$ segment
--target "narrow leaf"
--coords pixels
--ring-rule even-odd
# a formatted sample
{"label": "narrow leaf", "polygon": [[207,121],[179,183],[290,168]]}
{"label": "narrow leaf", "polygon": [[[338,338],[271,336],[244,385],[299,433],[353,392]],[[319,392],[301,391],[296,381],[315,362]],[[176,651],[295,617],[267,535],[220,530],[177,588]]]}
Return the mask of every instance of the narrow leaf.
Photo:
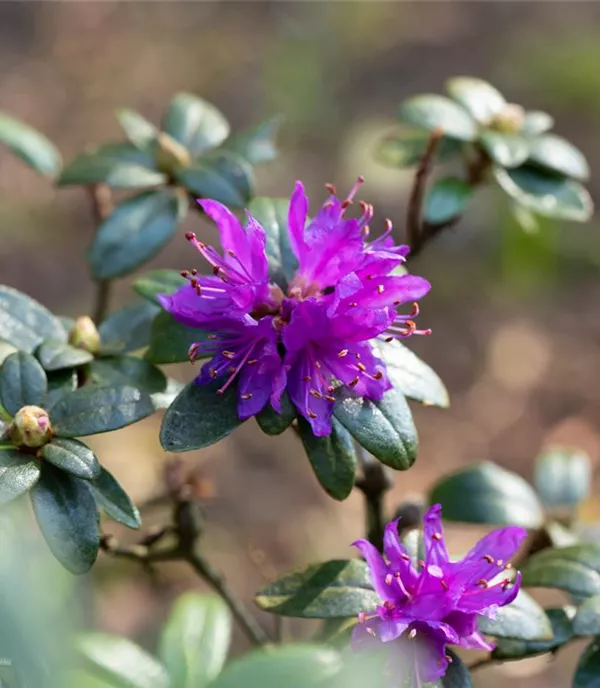
{"label": "narrow leaf", "polygon": [[165,390],[167,382],[165,375],[161,370],[145,360],[131,356],[113,356],[96,359],[87,368],[91,382],[98,385],[110,385],[114,386],[127,385],[134,387],[148,394],[160,393]]}
{"label": "narrow leaf", "polygon": [[97,503],[109,517],[125,525],[130,528],[137,529],[141,526],[141,520],[139,511],[122,487],[108,470],[102,467],[100,475],[90,484],[94,496]]}
{"label": "narrow leaf", "polygon": [[431,131],[440,127],[447,136],[464,141],[474,141],[477,134],[477,127],[475,121],[462,107],[446,97],[434,94],[424,94],[412,97],[402,103],[399,109],[399,116],[400,120],[417,127]]}
{"label": "narrow leaf", "polygon": [[39,347],[36,354],[45,371],[53,371],[78,367],[87,363],[93,359],[93,355],[87,351],[70,345],[64,342],[56,340],[46,340]]}
{"label": "narrow leaf", "polygon": [[133,289],[142,297],[158,305],[157,294],[170,294],[176,291],[187,282],[178,271],[165,269],[157,269],[146,273],[133,283]]}
{"label": "narrow leaf", "polygon": [[8,355],[0,367],[0,400],[5,410],[13,417],[22,407],[30,405],[39,406],[43,404],[47,388],[47,381],[45,372],[39,362],[31,355],[22,351]]}
{"label": "narrow leaf", "polygon": [[14,153],[37,171],[48,176],[54,176],[59,172],[62,163],[60,154],[54,145],[43,135],[31,127],[5,114],[0,112],[0,141],[9,147]]}
{"label": "narrow leaf", "polygon": [[535,486],[544,503],[552,508],[567,507],[572,508],[588,496],[591,486],[591,466],[589,457],[584,452],[555,447],[547,450],[537,458],[535,469]]}
{"label": "narrow leaf", "polygon": [[460,215],[464,212],[473,193],[473,189],[465,182],[455,177],[446,177],[435,182],[428,192],[425,203],[424,216],[427,222],[434,224],[440,224],[448,221]]}
{"label": "narrow leaf", "polygon": [[240,155],[252,165],[272,161],[277,157],[277,148],[274,140],[279,128],[281,121],[281,117],[274,117],[248,130],[236,133],[229,137],[224,144],[224,148],[232,151]]}
{"label": "narrow leaf", "polygon": [[290,400],[288,394],[284,393],[281,400],[281,414],[274,410],[270,404],[267,404],[263,410],[256,416],[256,420],[262,431],[269,435],[278,435],[284,432],[292,423],[297,416],[297,412],[295,407]]}
{"label": "narrow leaf", "polygon": [[560,589],[578,597],[588,597],[600,594],[600,545],[589,543],[565,547],[546,549],[531,556],[522,567],[523,584],[529,587],[543,587]]}
{"label": "narrow leaf", "polygon": [[48,444],[42,447],[41,452],[41,456],[46,460],[61,470],[68,472],[76,477],[88,480],[92,480],[99,477],[101,472],[101,468],[97,458],[93,452],[84,444],[76,440],[57,437]]}
{"label": "narrow leaf", "polygon": [[162,120],[162,130],[190,150],[191,155],[195,155],[216,147],[226,139],[230,130],[228,122],[220,111],[212,104],[192,94],[183,92],[175,95],[168,106]]}
{"label": "narrow leaf", "polygon": [[583,153],[564,138],[553,134],[545,134],[534,139],[531,144],[530,161],[559,174],[581,181],[586,181],[590,174],[589,166]]}
{"label": "narrow leaf", "polygon": [[99,330],[101,338],[101,353],[106,355],[113,354],[120,354],[138,350],[148,345],[150,333],[155,316],[160,312],[158,307],[145,301],[139,301],[128,305],[113,313],[100,325]]}
{"label": "narrow leaf", "polygon": [[142,151],[151,152],[153,143],[158,135],[158,131],[156,127],[139,113],[127,108],[117,110],[117,115],[118,120],[132,144]]}
{"label": "narrow leaf", "polygon": [[499,608],[495,620],[482,616],[478,617],[479,630],[487,635],[505,638],[509,638],[526,641],[547,641],[552,638],[552,629],[550,621],[542,607],[529,595],[521,589],[512,604]]}
{"label": "narrow leaf", "polygon": [[2,448],[0,451],[0,505],[3,505],[31,489],[39,479],[40,473],[40,462],[30,455],[24,454],[13,448]]}
{"label": "narrow leaf", "polygon": [[596,595],[584,601],[578,610],[573,622],[573,630],[576,635],[581,636],[593,636],[600,635],[600,595]]}
{"label": "narrow leaf", "polygon": [[446,86],[447,92],[455,101],[461,105],[480,123],[488,123],[493,117],[501,112],[506,105],[506,100],[498,90],[484,80],[472,77],[455,77],[447,81]]}

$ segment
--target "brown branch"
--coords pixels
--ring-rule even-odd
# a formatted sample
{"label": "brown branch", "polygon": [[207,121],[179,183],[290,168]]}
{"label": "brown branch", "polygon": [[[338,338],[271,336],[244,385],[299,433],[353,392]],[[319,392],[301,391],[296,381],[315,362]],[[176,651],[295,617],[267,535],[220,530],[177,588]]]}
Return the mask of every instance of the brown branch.
{"label": "brown branch", "polygon": [[[89,195],[91,200],[93,215],[96,230],[112,212],[113,208],[110,190],[106,185],[100,184],[96,184],[88,187]],[[96,282],[96,292],[93,310],[93,319],[96,324],[100,324],[105,318],[108,313],[111,293],[111,281],[98,279]]]}

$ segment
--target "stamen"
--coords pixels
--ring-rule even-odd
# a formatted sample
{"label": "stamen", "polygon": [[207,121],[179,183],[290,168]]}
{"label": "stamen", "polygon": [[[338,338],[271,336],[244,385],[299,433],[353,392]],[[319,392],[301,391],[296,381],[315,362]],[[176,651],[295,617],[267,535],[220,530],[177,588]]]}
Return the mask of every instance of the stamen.
{"label": "stamen", "polygon": [[359,176],[347,197],[346,201],[352,202],[353,199],[361,185],[365,182],[364,177],[360,176]]}
{"label": "stamen", "polygon": [[450,655],[446,654],[445,657],[445,658],[448,662],[448,663],[452,664],[453,663],[453,659]]}
{"label": "stamen", "polygon": [[404,561],[409,562],[411,561],[411,559],[409,555],[405,553],[402,553],[400,556]]}
{"label": "stamen", "polygon": [[315,419],[318,417],[316,413],[314,413],[311,409],[307,409],[307,413],[308,415],[311,419]]}
{"label": "stamen", "polygon": [[383,375],[383,373],[382,371],[378,371],[373,375],[373,379],[378,380],[382,379]]}
{"label": "stamen", "polygon": [[482,558],[490,564],[493,564],[495,560],[494,561],[494,557],[488,554],[484,554]]}
{"label": "stamen", "polygon": [[412,628],[408,634],[408,638],[411,640],[412,640],[416,637],[417,633],[417,629]]}
{"label": "stamen", "polygon": [[449,589],[449,585],[448,584],[444,579],[440,579],[440,583],[444,591],[446,591]]}
{"label": "stamen", "polygon": [[386,585],[391,585],[393,581],[393,577],[392,574],[387,574],[384,580],[385,580]]}
{"label": "stamen", "polygon": [[432,539],[436,541],[441,541],[442,539],[442,535],[439,533],[436,532],[431,535]]}
{"label": "stamen", "polygon": [[377,637],[377,635],[375,631],[370,627],[368,627],[365,629],[371,636],[376,637]]}
{"label": "stamen", "polygon": [[329,395],[325,395],[327,396],[324,396],[324,399],[330,402],[334,402],[336,401],[335,397]]}
{"label": "stamen", "polygon": [[252,398],[252,393],[244,393],[246,394],[241,394],[240,397],[243,400],[248,400]]}
{"label": "stamen", "polygon": [[507,589],[511,584],[511,583],[510,579],[506,579],[502,582],[501,586],[503,591],[506,591]]}
{"label": "stamen", "polygon": [[360,379],[359,377],[356,377],[348,383],[349,388],[350,387],[353,387],[357,385]]}
{"label": "stamen", "polygon": [[359,623],[364,623],[366,620],[366,613],[363,611],[362,611],[358,613],[358,619]]}
{"label": "stamen", "polygon": [[259,362],[258,359],[252,359],[247,362],[247,365],[252,366],[250,365],[255,365]]}
{"label": "stamen", "polygon": [[231,359],[235,358],[235,352],[229,351],[230,350],[225,350],[221,352],[224,358]]}
{"label": "stamen", "polygon": [[335,186],[331,183],[326,183],[325,186],[326,190],[332,195],[336,195],[336,190]]}
{"label": "stamen", "polygon": [[482,587],[483,588],[488,588],[489,584],[487,580],[483,579],[479,579],[476,584]]}
{"label": "stamen", "polygon": [[499,559],[496,561],[496,565],[499,567],[503,567],[504,565],[504,564],[503,560]]}
{"label": "stamen", "polygon": [[422,560],[418,560],[418,566],[424,569],[426,568],[426,565],[424,561]]}
{"label": "stamen", "polygon": [[512,563],[509,562],[504,565],[504,569],[507,570],[512,569],[513,567]]}
{"label": "stamen", "polygon": [[212,369],[209,369],[209,373],[212,379],[216,379],[218,376],[217,372],[214,368],[210,368]]}
{"label": "stamen", "polygon": [[350,302],[349,305],[349,307],[357,307],[358,305],[358,303],[356,302]]}
{"label": "stamen", "polygon": [[385,290],[385,289],[384,285],[381,285],[381,284],[377,286],[377,291],[379,294],[383,294]]}
{"label": "stamen", "polygon": [[393,602],[392,602],[388,600],[384,601],[383,605],[387,610],[392,611],[396,608],[396,607]]}
{"label": "stamen", "polygon": [[366,372],[367,369],[365,365],[361,362],[359,362],[358,364],[357,362],[357,367],[360,371],[365,372]]}
{"label": "stamen", "polygon": [[323,397],[323,396],[320,392],[313,388],[309,390],[309,393],[314,397],[318,399],[324,398]]}
{"label": "stamen", "polygon": [[338,352],[337,356],[340,358],[345,357],[348,353],[348,349],[344,349],[339,352]]}
{"label": "stamen", "polygon": [[306,382],[310,382],[312,380],[311,376],[306,376],[301,379]]}
{"label": "stamen", "polygon": [[190,273],[190,271],[186,269],[180,271],[180,275],[184,278],[186,279],[189,277]]}

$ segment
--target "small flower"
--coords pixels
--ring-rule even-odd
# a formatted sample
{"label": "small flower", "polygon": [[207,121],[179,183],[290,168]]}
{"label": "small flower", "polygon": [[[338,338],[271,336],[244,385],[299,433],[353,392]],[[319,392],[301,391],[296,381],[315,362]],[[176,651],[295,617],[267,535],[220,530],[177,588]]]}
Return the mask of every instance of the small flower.
{"label": "small flower", "polygon": [[374,614],[361,613],[353,635],[354,650],[381,647],[381,643],[389,643],[388,669],[394,676],[395,685],[403,686],[406,679],[412,677],[416,686],[439,679],[445,674],[450,660],[445,649],[447,644],[458,645],[466,649],[494,649],[477,630],[478,615],[494,618],[498,608],[512,602],[518,593],[521,577],[519,572],[513,579],[506,574],[512,567],[509,561],[526,537],[526,530],[516,527],[507,527],[490,532],[460,561],[450,561],[443,535],[440,505],[433,505],[424,516],[424,558],[416,567],[399,539],[396,520],[385,527],[384,556],[367,540],[359,540],[354,543],[366,560],[374,587],[382,602]]}
{"label": "small flower", "polygon": [[[396,274],[408,254],[407,246],[396,246],[391,238],[392,224],[387,220],[384,234],[373,241],[367,241],[374,207],[360,201],[361,216],[347,219],[346,213],[363,181],[361,177],[343,202],[329,184],[330,197],[307,225],[308,201],[301,182],[297,182],[289,206],[288,225],[290,243],[299,267],[286,292],[269,281],[265,229],[248,213],[245,227],[226,207],[213,200],[198,200],[205,213],[215,221],[219,230],[223,254],[199,241],[192,232],[186,236],[212,268],[213,276],[200,276],[196,270],[181,272],[190,282],[174,294],[159,296],[162,305],[181,323],[211,332],[209,341],[194,343],[189,352],[191,361],[211,356],[197,379],[199,384],[222,378],[221,394],[236,380],[241,420],[259,412],[268,402],[279,412],[279,401],[285,388],[299,413],[309,421],[316,436],[331,433],[331,418],[339,387],[345,387],[353,394],[378,401],[390,386],[384,363],[377,355],[372,342],[429,333],[416,328],[417,302],[431,287],[425,279],[407,274]],[[398,308],[412,302],[410,313],[398,313]]]}

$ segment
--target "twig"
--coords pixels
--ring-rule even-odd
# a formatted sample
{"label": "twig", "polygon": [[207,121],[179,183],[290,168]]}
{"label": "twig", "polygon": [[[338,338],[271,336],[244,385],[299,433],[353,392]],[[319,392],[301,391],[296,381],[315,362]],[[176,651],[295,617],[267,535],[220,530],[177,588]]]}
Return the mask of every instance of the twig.
{"label": "twig", "polygon": [[[91,200],[96,231],[99,226],[112,212],[112,202],[110,190],[106,185],[100,184],[96,184],[88,187]],[[93,319],[96,324],[100,324],[105,318],[108,312],[111,293],[111,288],[112,284],[110,280],[97,279],[96,282],[96,293],[93,311]]]}
{"label": "twig", "polygon": [[384,466],[365,451],[361,450],[361,460],[363,475],[356,481],[355,485],[363,494],[365,502],[366,529],[367,539],[381,551],[383,547],[383,538],[386,521],[384,510],[384,495],[393,485],[393,480]]}

